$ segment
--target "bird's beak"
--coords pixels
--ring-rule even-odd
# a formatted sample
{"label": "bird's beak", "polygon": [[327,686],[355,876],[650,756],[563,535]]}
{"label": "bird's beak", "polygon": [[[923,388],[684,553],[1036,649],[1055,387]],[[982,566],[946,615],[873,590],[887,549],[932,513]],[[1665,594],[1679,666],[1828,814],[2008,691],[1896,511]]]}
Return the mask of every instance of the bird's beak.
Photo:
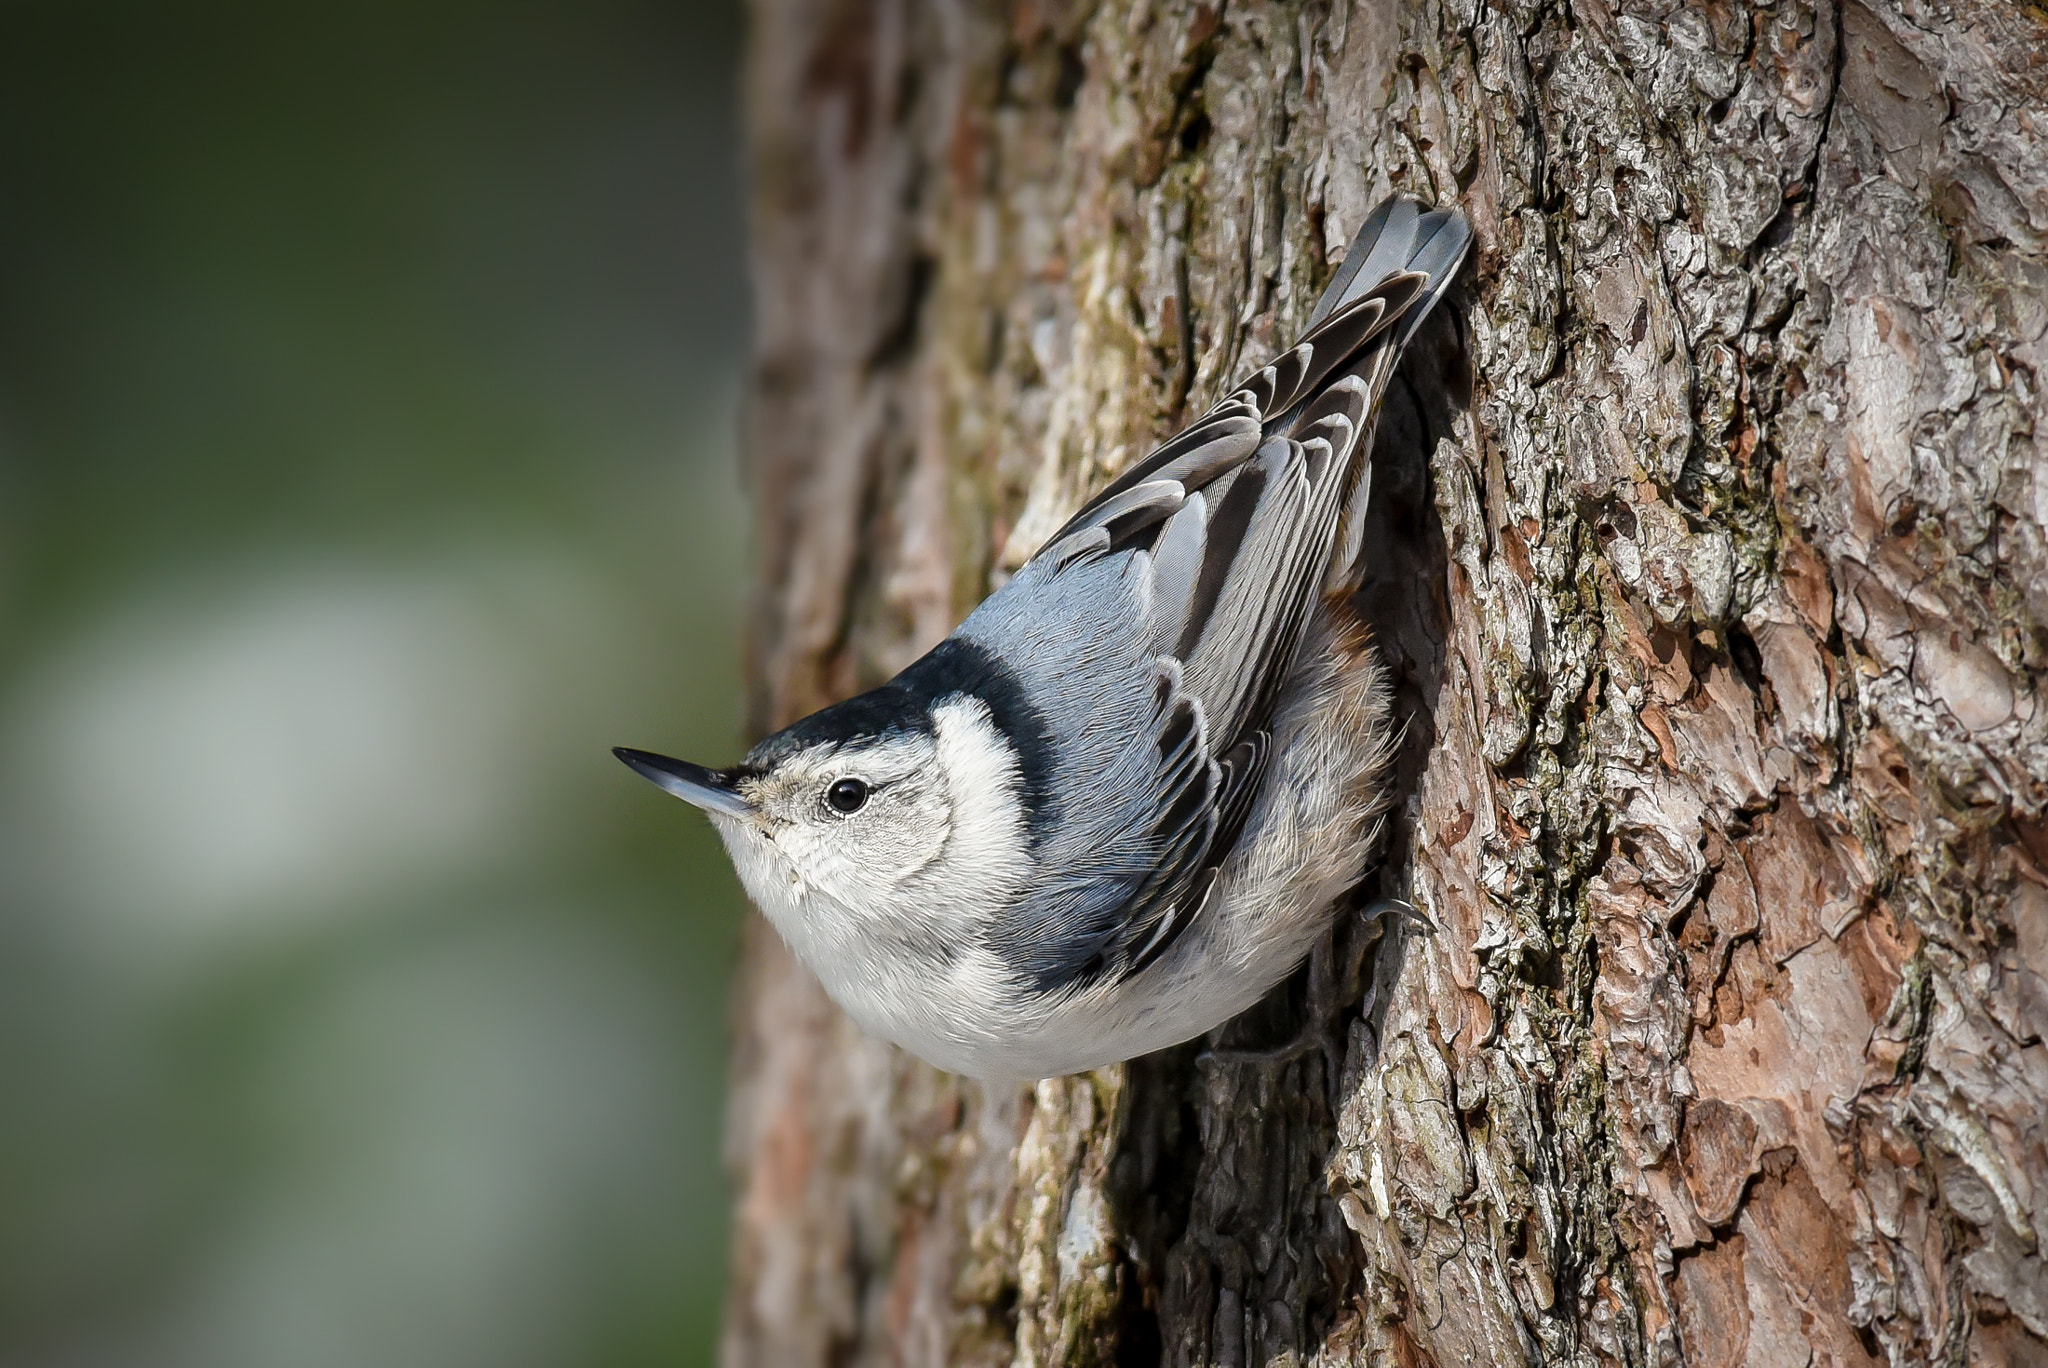
{"label": "bird's beak", "polygon": [[709,813],[742,818],[754,816],[754,808],[732,788],[731,776],[694,764],[631,748],[616,747],[613,752],[620,760],[661,789]]}

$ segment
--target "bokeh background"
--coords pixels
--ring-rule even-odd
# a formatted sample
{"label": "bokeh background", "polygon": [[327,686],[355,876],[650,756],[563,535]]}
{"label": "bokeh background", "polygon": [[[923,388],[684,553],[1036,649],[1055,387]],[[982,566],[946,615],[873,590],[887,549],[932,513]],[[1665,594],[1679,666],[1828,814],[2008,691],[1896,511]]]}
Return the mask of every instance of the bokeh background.
{"label": "bokeh background", "polygon": [[734,449],[735,376],[747,342],[734,84],[740,26],[730,6],[621,0],[287,6],[214,0],[8,0],[0,9],[0,1364],[237,1368],[702,1364],[712,1357],[727,1204],[718,1156],[724,994],[740,902],[705,824],[616,765],[606,748],[626,742],[714,760],[736,754],[742,508]]}

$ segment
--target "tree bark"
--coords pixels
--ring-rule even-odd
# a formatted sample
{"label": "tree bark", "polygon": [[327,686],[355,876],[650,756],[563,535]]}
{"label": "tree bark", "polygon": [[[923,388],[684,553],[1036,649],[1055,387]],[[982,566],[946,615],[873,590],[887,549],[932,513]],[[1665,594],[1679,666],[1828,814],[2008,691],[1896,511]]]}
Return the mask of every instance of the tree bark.
{"label": "tree bark", "polygon": [[[1363,595],[1408,726],[1379,894],[1407,896],[1438,928],[1387,934],[1345,917],[1324,960],[1346,1004],[1320,1048],[1278,1064],[1198,1060],[1199,1043],[1091,1075],[986,1091],[860,1036],[757,921],[745,944],[730,1134],[740,1185],[724,1356],[728,1364],[2048,1364],[2048,530],[2048,17],[2021,0],[1716,0],[1375,0],[1349,7],[1281,0],[755,0],[748,86],[759,330],[748,431],[760,553],[753,668],[761,728],[882,680],[932,644],[1098,485],[1293,337],[1354,227],[1393,188],[1464,206],[1476,225],[1475,261],[1406,368],[1377,445],[1374,577]],[[1320,996],[1304,974],[1211,1042],[1253,1048],[1292,1036]]]}

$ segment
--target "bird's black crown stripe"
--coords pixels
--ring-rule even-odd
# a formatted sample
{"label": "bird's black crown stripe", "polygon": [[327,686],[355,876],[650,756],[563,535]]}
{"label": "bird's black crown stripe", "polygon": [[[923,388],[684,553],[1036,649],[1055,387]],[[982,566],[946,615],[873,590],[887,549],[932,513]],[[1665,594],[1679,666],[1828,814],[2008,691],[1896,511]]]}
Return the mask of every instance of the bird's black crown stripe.
{"label": "bird's black crown stripe", "polygon": [[812,747],[896,735],[930,733],[932,708],[947,697],[965,694],[980,699],[988,708],[993,725],[1006,738],[1018,759],[1027,831],[1034,849],[1048,816],[1053,760],[1052,737],[1044,719],[1030,702],[1014,672],[979,644],[952,636],[881,687],[818,711],[757,744],[747,757],[746,768],[766,771],[787,756]]}
{"label": "bird's black crown stripe", "polygon": [[930,731],[928,709],[917,708],[894,682],[820,710],[758,743],[746,758],[746,767],[763,772],[793,754],[815,747],[862,739]]}

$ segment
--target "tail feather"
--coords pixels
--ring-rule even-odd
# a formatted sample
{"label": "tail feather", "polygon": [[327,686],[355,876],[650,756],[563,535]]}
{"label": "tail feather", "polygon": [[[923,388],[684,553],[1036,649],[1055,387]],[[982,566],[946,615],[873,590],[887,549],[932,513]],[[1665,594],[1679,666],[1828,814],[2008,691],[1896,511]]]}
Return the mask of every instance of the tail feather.
{"label": "tail feather", "polygon": [[[1383,343],[1367,365],[1374,398],[1373,414],[1368,421],[1376,426],[1379,399],[1403,349],[1446,292],[1471,245],[1472,233],[1468,220],[1454,208],[1423,211],[1415,200],[1397,196],[1382,203],[1361,226],[1311,319],[1310,328],[1395,274],[1413,271],[1427,280],[1397,322],[1397,332]],[[1367,431],[1358,443],[1356,471],[1323,585],[1326,594],[1344,595],[1354,591],[1362,580],[1365,524],[1370,499],[1373,432]]]}
{"label": "tail feather", "polygon": [[1417,243],[1408,263],[1408,269],[1425,273],[1431,278],[1423,295],[1410,310],[1401,340],[1405,346],[1448,289],[1471,245],[1472,233],[1469,221],[1458,211],[1440,209],[1422,216],[1418,226]]}
{"label": "tail feather", "polygon": [[1404,343],[1446,290],[1471,242],[1471,228],[1463,215],[1449,208],[1424,212],[1416,200],[1394,195],[1377,207],[1361,226],[1309,320],[1309,329],[1386,277],[1402,271],[1415,271],[1430,277],[1424,297],[1411,306],[1401,339]]}

